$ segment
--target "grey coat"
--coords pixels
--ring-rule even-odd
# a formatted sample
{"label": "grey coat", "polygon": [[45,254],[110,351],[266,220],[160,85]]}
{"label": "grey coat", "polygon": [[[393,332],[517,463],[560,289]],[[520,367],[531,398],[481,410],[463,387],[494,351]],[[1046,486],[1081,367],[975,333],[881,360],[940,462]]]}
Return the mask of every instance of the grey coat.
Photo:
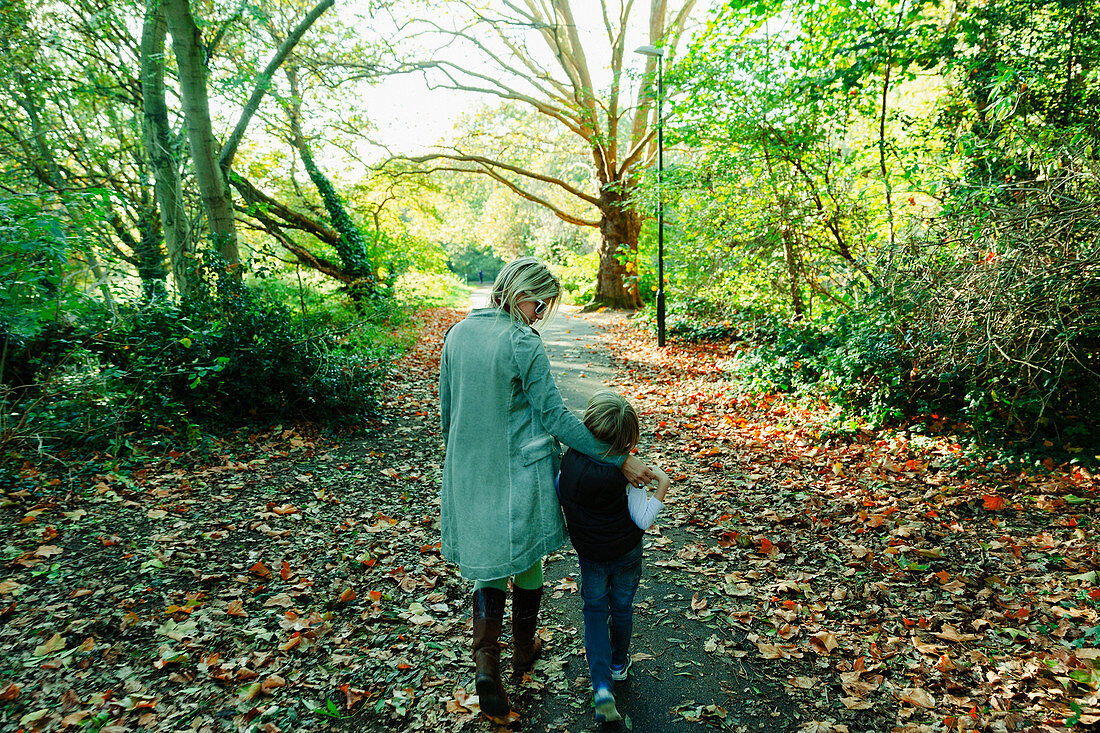
{"label": "grey coat", "polygon": [[462,576],[474,580],[493,580],[522,572],[566,542],[566,531],[554,484],[560,461],[560,441],[585,454],[621,465],[626,456],[604,457],[607,446],[594,438],[581,421],[566,408],[552,377],[546,352],[538,333],[525,324],[513,324],[509,316],[491,307],[473,311],[446,334],[440,366],[440,408],[446,452],[441,493],[442,555],[459,566]]}

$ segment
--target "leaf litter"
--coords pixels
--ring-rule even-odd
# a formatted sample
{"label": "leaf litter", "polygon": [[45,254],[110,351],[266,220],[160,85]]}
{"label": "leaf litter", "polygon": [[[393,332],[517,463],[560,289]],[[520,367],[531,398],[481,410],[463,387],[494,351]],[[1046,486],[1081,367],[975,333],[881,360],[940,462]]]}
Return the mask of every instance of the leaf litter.
{"label": "leaf litter", "polygon": [[[468,587],[438,554],[438,483],[441,461],[435,380],[442,332],[464,313],[437,308],[426,312],[420,341],[392,371],[382,409],[365,438],[340,446],[306,424],[226,437],[213,461],[176,453],[124,468],[26,460],[4,486],[4,572],[0,579],[0,730],[116,731],[495,730],[524,726],[519,714],[495,723],[479,715],[469,660]],[[825,441],[818,439],[819,410],[772,396],[742,396],[723,368],[724,347],[673,343],[659,351],[644,334],[616,325],[589,348],[610,354],[617,376],[612,385],[632,400],[644,417],[643,455],[664,464],[676,481],[663,526],[648,535],[650,564],[696,590],[683,615],[716,628],[699,650],[702,657],[759,661],[803,710],[799,731],[1069,731],[1100,723],[1100,586],[1094,533],[1096,478],[1078,466],[1054,466],[1032,473],[1011,473],[968,459],[950,438],[920,441],[898,434]],[[563,694],[564,672],[555,651],[519,685],[523,701]],[[724,707],[685,704],[679,714],[702,726],[736,731]],[[576,595],[565,582],[549,592]]]}

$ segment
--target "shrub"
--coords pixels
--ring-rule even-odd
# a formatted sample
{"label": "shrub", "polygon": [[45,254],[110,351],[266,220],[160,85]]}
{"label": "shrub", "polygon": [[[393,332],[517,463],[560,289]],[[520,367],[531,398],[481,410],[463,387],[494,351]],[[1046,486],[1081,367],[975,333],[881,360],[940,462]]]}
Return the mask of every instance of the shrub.
{"label": "shrub", "polygon": [[[195,298],[178,304],[164,299],[108,305],[98,301],[86,301],[78,319],[69,313],[19,340],[7,334],[8,375],[20,375],[25,382],[19,390],[5,377],[9,406],[7,441],[35,437],[55,445],[119,446],[131,431],[146,434],[168,430],[193,438],[199,425],[215,426],[261,418],[293,416],[339,423],[352,423],[373,411],[388,360],[399,347],[395,337],[376,349],[348,346],[347,332],[323,327],[316,319],[297,315],[262,289],[248,287],[217,265],[204,268],[209,287]],[[3,313],[9,323],[19,319],[20,309],[9,302]],[[371,306],[375,313],[388,313],[390,306],[381,302]]]}
{"label": "shrub", "polygon": [[466,303],[470,291],[460,277],[448,271],[427,273],[412,270],[403,273],[398,277],[395,286],[395,293],[398,300],[403,303],[417,306],[452,307]]}

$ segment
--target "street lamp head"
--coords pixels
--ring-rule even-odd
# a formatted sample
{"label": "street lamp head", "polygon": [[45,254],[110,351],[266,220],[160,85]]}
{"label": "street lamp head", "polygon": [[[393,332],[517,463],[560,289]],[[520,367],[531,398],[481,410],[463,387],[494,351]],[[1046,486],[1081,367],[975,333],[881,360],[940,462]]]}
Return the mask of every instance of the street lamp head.
{"label": "street lamp head", "polygon": [[644,45],[635,49],[635,53],[653,57],[664,57],[664,48],[659,48],[653,45]]}

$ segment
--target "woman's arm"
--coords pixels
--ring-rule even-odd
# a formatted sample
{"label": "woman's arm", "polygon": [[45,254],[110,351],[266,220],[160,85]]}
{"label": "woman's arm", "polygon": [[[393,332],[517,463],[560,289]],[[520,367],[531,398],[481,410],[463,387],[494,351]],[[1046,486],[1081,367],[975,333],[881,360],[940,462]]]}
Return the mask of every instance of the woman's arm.
{"label": "woman's arm", "polygon": [[658,479],[658,475],[654,471],[654,469],[647,465],[635,456],[631,455],[626,458],[621,467],[621,471],[631,484],[638,486],[643,486],[648,484],[654,480]]}
{"label": "woman's arm", "polygon": [[444,347],[441,354],[439,380],[439,397],[442,438],[445,452],[447,443],[450,421],[450,404],[451,400],[449,363],[447,357],[446,342],[444,338]]}

